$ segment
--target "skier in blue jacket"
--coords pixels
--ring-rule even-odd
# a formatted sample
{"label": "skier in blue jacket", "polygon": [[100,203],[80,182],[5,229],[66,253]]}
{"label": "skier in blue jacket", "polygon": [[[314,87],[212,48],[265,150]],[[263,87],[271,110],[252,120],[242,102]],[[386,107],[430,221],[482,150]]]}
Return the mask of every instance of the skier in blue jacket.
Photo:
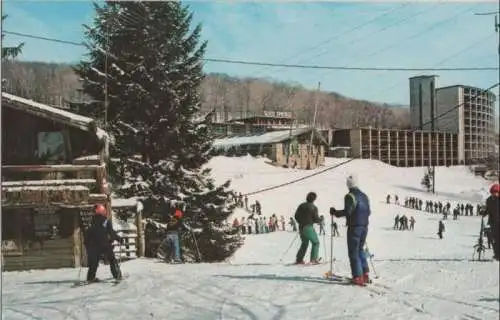
{"label": "skier in blue jacket", "polygon": [[344,198],[344,210],[336,210],[334,207],[330,208],[330,214],[339,217],[345,216],[347,221],[347,243],[353,284],[363,286],[369,282],[369,268],[364,248],[367,236],[369,221],[369,217],[371,213],[369,200],[366,194],[361,191],[357,185],[357,178],[353,175],[349,175],[346,182],[349,191]]}

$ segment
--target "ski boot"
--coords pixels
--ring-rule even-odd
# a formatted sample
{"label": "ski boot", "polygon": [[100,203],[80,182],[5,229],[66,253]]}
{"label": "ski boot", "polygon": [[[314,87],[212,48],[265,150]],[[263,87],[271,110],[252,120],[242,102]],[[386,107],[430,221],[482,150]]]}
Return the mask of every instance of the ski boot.
{"label": "ski boot", "polygon": [[366,282],[365,284],[364,280],[362,276],[357,276],[359,277],[355,277],[351,280],[351,284],[358,286],[366,286]]}
{"label": "ski boot", "polygon": [[363,279],[364,283],[368,284],[372,282],[369,276],[369,273],[367,272],[363,274]]}

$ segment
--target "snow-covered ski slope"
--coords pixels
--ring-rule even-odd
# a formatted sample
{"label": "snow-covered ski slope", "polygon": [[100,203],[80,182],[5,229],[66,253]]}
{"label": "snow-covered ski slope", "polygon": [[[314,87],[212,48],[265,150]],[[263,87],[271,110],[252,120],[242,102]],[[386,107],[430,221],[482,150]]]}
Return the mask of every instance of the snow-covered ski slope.
{"label": "snow-covered ski slope", "polygon": [[[104,319],[294,319],[405,319],[499,319],[499,263],[490,261],[476,262],[470,261],[480,226],[480,219],[476,217],[460,217],[459,221],[447,220],[443,241],[436,237],[439,216],[384,203],[387,193],[398,195],[402,202],[405,196],[418,196],[425,200],[441,199],[455,202],[480,200],[488,186],[487,182],[470,174],[465,167],[437,168],[435,196],[422,192],[420,184],[424,168],[395,168],[375,161],[355,160],[340,168],[288,186],[248,197],[250,201],[260,200],[264,215],[291,216],[308,191],[317,191],[319,211],[326,214],[331,205],[341,208],[346,189],[345,178],[348,173],[357,173],[360,186],[370,196],[373,208],[368,242],[379,278],[372,287],[362,288],[324,282],[321,277],[329,268],[328,264],[302,267],[284,265],[293,261],[298,245],[296,240],[281,263],[281,257],[295,237],[294,233],[281,231],[267,234],[246,236],[245,244],[228,263],[179,265],[169,265],[152,260],[139,259],[121,264],[129,278],[119,285],[105,283],[76,288],[69,288],[78,277],[78,269],[70,269],[4,273],[2,285],[2,319],[14,320],[21,319]],[[262,159],[217,157],[209,163],[218,181],[233,179],[233,188],[244,193],[275,185],[308,175],[313,172],[272,167]],[[349,276],[344,221],[339,220],[340,237],[334,238],[335,272]],[[392,231],[394,215],[403,213],[416,218],[415,231]],[[330,252],[329,237],[321,236],[320,256]],[[101,265],[97,275],[102,278],[111,277],[108,268]],[[339,163],[346,159],[327,159],[327,165]],[[485,255],[491,259],[492,253],[490,249]],[[246,215],[241,209],[235,214]]]}

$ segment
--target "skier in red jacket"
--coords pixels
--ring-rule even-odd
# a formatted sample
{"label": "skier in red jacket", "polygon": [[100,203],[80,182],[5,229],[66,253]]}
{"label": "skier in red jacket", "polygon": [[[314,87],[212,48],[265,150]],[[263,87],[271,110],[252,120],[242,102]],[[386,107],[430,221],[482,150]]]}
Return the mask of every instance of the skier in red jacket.
{"label": "skier in red jacket", "polygon": [[487,224],[490,226],[493,243],[494,259],[499,260],[500,256],[500,197],[500,184],[496,183],[490,187],[490,195],[486,201],[486,206],[484,214],[488,216],[488,220]]}

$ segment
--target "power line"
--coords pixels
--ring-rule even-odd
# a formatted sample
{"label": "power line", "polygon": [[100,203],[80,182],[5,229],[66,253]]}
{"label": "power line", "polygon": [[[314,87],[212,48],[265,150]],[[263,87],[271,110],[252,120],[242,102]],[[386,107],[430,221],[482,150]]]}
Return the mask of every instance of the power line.
{"label": "power line", "polygon": [[[358,63],[358,62],[363,60],[377,55],[389,49],[393,48],[402,43],[411,39],[414,39],[421,36],[427,32],[455,19],[460,16],[474,9],[479,5],[475,5],[470,7],[465,10],[459,12],[448,18],[443,20],[439,20],[438,22],[432,24],[426,28],[415,33],[410,36],[404,37],[382,48],[372,52],[366,56],[358,58],[354,63]],[[332,73],[331,72],[327,72],[321,76],[321,79]]]}
{"label": "power line", "polygon": [[[437,67],[454,58],[468,51],[473,48],[477,47],[478,44],[483,43],[493,35],[495,34],[493,33],[472,43],[466,47],[446,57],[435,64],[431,67]],[[397,82],[390,86],[377,92],[376,95],[387,92],[388,91],[405,84],[400,81],[397,81]],[[420,73],[416,76],[425,74],[425,72],[424,73]]]}
{"label": "power line", "polygon": [[500,14],[500,11],[493,11],[495,12],[491,12],[477,13],[473,13],[476,15],[495,15]]}
{"label": "power line", "polygon": [[[355,39],[354,39],[343,46],[348,46],[355,43],[364,38],[372,36],[382,31],[384,31],[398,25],[413,19],[425,13],[434,9],[434,8],[443,4],[444,0],[440,2],[438,2],[432,6],[419,11],[401,19],[395,21],[391,24],[385,26],[368,34],[369,35],[364,35]],[[311,58],[311,59],[315,59],[320,57],[328,53],[328,51],[324,51],[312,57]]]}
{"label": "power line", "polygon": [[[416,71],[496,71],[500,69],[497,67],[458,67],[436,68],[415,68],[393,67],[359,67],[337,66],[306,65],[296,64],[286,64],[263,62],[256,61],[236,60],[213,58],[203,58],[202,60],[208,62],[247,65],[274,67],[286,68],[305,69],[345,70],[356,71],[395,71],[399,72]],[[70,45],[88,47],[83,43],[63,40],[10,31],[4,30],[3,33],[29,38],[55,42],[63,44],[68,44]]]}
{"label": "power line", "polygon": [[497,67],[458,67],[436,68],[415,68],[393,67],[359,67],[337,66],[304,65],[296,64],[290,64],[270,63],[253,61],[237,60],[222,59],[210,58],[203,59],[208,62],[214,62],[235,64],[250,65],[254,65],[276,67],[311,69],[345,70],[370,71],[496,71],[500,69]]}
{"label": "power line", "polygon": [[317,175],[319,175],[331,170],[333,170],[357,159],[359,158],[352,158],[350,159],[322,170],[306,176],[283,183],[278,185],[265,188],[244,194],[243,196],[247,196],[256,194],[276,189],[308,179]]}
{"label": "power line", "polygon": [[16,32],[3,30],[0,32],[7,34],[9,34],[27,38],[36,39],[54,42],[65,44],[67,44],[77,46],[87,46],[82,42],[76,42],[46,37]]}

